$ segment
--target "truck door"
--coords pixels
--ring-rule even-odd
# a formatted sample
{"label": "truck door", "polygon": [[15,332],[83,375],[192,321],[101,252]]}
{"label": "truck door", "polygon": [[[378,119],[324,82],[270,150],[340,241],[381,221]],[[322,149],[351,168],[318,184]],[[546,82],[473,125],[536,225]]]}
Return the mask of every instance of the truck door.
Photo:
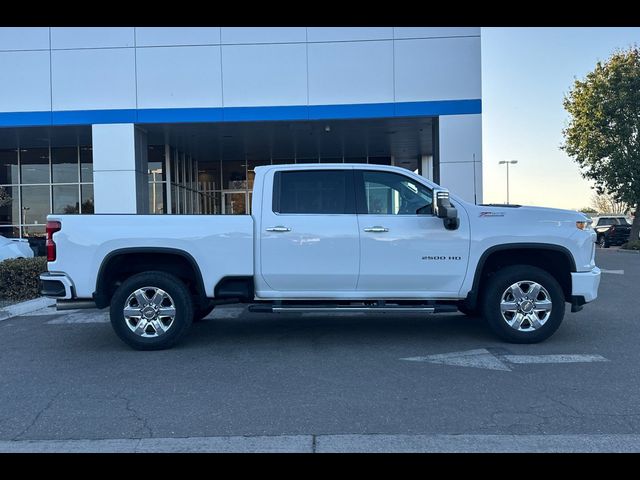
{"label": "truck door", "polygon": [[455,296],[461,287],[467,269],[469,246],[469,224],[462,218],[458,230],[446,230],[443,221],[432,214],[432,189],[408,176],[389,171],[357,169],[355,173],[358,215],[360,230],[360,273],[357,291],[389,292],[380,296],[393,297],[395,291],[403,296],[432,297]]}
{"label": "truck door", "polygon": [[310,292],[310,296],[317,296],[324,292],[355,291],[358,276],[360,244],[355,203],[353,169],[284,169],[272,173],[272,188],[269,188],[269,175],[265,179],[261,224],[260,239],[261,244],[260,267],[262,278],[272,290],[291,292]]}

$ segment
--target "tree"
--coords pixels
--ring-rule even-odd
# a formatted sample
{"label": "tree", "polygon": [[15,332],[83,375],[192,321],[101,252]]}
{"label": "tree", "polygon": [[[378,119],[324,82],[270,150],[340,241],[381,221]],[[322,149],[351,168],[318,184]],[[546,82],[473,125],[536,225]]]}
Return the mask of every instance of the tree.
{"label": "tree", "polygon": [[[617,51],[605,62],[598,62],[594,70],[587,74],[584,80],[575,80],[572,90],[564,97],[563,106],[571,116],[567,128],[562,131],[566,142],[561,147],[579,164],[583,178],[594,180],[597,194],[610,193],[615,200],[635,207],[636,212],[640,206],[640,49],[635,46],[625,50]],[[631,238],[637,238],[640,231],[640,216],[636,214],[632,227]]]}
{"label": "tree", "polygon": [[597,214],[598,212],[597,210],[591,207],[584,207],[579,210],[581,213],[590,214]]}
{"label": "tree", "polygon": [[605,214],[626,215],[630,210],[629,205],[624,202],[617,201],[612,195],[606,193],[600,194],[592,194],[591,205],[599,214]]}

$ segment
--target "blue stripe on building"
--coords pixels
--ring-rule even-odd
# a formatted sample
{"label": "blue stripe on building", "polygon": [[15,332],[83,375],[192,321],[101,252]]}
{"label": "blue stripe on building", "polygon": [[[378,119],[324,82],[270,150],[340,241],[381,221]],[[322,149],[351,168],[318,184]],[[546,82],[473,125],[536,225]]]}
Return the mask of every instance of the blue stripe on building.
{"label": "blue stripe on building", "polygon": [[199,108],[136,109],[21,112],[0,112],[0,127],[45,126],[77,125],[119,123],[180,123],[213,122],[266,121],[281,121],[341,119],[381,118],[475,114],[481,114],[481,99],[476,99],[434,101],[331,105],[291,106],[235,107]]}

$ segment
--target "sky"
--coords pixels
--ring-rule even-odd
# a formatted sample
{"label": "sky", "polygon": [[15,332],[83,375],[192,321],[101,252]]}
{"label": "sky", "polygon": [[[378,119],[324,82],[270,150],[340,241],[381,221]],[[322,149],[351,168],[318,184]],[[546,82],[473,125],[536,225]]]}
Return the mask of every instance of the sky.
{"label": "sky", "polygon": [[578,209],[589,206],[594,192],[590,187],[593,183],[581,177],[578,166],[559,146],[563,143],[562,130],[570,120],[562,105],[564,96],[570,91],[576,78],[581,80],[594,68],[597,61],[606,61],[615,50],[640,44],[640,28],[553,27],[539,28],[528,27],[508,28],[482,28],[483,184],[483,203],[504,203],[506,199],[506,166],[497,164],[502,160],[518,160],[517,164],[509,166],[509,203],[572,209]]}

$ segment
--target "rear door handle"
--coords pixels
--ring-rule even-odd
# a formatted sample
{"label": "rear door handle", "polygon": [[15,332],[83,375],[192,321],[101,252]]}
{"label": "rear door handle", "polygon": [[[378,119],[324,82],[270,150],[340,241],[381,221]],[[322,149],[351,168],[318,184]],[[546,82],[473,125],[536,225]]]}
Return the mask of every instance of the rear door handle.
{"label": "rear door handle", "polygon": [[379,233],[388,232],[389,230],[388,228],[380,226],[375,226],[371,227],[368,227],[363,230],[366,232],[370,232]]}
{"label": "rear door handle", "polygon": [[287,227],[283,226],[273,226],[275,227],[270,227],[266,229],[266,231],[271,232],[287,232],[291,231],[291,229]]}

